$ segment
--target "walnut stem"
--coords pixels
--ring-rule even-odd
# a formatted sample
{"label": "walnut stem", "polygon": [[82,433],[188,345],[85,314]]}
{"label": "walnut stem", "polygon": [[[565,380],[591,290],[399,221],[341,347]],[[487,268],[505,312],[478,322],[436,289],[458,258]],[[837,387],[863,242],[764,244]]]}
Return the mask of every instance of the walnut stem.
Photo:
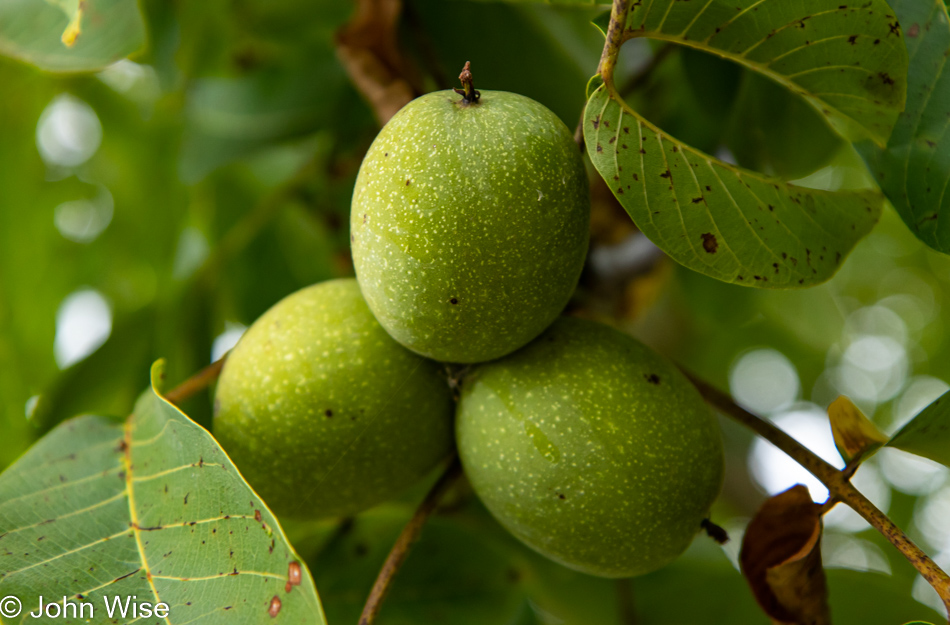
{"label": "walnut stem", "polygon": [[474,89],[473,76],[470,68],[471,64],[467,60],[463,69],[459,76],[459,79],[463,86],[463,89],[455,88],[454,91],[463,96],[462,103],[465,105],[477,104],[481,94]]}

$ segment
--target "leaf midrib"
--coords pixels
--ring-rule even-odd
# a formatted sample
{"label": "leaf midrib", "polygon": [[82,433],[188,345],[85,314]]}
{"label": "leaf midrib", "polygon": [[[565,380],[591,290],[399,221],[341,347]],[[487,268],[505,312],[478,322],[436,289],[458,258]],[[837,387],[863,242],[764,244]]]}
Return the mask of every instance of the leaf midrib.
{"label": "leaf midrib", "polygon": [[[162,603],[159,594],[155,586],[144,549],[135,501],[133,471],[133,464],[131,459],[132,445],[132,430],[134,426],[134,417],[130,417],[123,426],[124,432],[122,462],[124,466],[126,485],[126,494],[128,498],[131,527],[133,532],[142,565],[140,570],[144,570],[146,579],[155,599],[155,605]],[[164,620],[167,625],[172,625],[167,614]]]}

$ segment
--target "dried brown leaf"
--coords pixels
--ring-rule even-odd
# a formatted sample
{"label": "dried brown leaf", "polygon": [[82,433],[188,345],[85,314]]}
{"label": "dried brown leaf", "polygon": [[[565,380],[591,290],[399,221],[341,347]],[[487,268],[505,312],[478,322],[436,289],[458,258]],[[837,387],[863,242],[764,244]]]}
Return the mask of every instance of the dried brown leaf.
{"label": "dried brown leaf", "polygon": [[397,31],[402,7],[402,0],[358,0],[357,9],[352,19],[337,33],[337,55],[350,77],[354,85],[368,101],[381,125],[386,123],[397,111],[418,95],[418,91],[413,85],[412,73],[399,51]]}
{"label": "dried brown leaf", "polygon": [[767,500],[750,523],[745,534],[740,554],[740,567],[761,607],[776,625],[830,625],[830,615],[827,598],[827,588],[820,552],[821,527],[820,505],[813,503],[806,486],[798,485]]}

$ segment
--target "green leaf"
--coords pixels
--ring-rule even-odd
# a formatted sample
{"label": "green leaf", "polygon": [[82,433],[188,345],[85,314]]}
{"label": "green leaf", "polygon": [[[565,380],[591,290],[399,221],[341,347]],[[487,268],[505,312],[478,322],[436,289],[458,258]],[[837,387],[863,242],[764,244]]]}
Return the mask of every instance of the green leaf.
{"label": "green leaf", "polygon": [[[96,622],[131,623],[131,612],[118,620],[106,619],[105,599],[137,597],[136,601],[168,604],[171,622],[254,623],[269,621],[268,612],[279,608],[279,622],[326,623],[312,579],[291,547],[277,521],[244,480],[212,437],[159,395],[156,386],[163,367],[160,361],[152,369],[153,388],[141,396],[132,415],[124,424],[98,416],[82,416],[61,424],[0,476],[0,595],[17,597],[27,610],[35,610],[41,594],[45,601],[66,597],[70,602],[91,602]],[[299,573],[299,585],[289,585],[289,578]]]}
{"label": "green leaf", "polygon": [[886,445],[925,457],[950,467],[950,392],[947,392],[925,408],[899,430]]}
{"label": "green leaf", "polygon": [[[568,7],[588,7],[609,6],[610,3],[604,0],[502,0],[510,4],[545,4]],[[481,2],[494,2],[498,0],[475,0]]]}
{"label": "green leaf", "polygon": [[[521,582],[528,574],[517,552],[482,528],[458,518],[435,516],[429,520],[418,542],[396,577],[378,618],[379,625],[426,625],[440,623],[456,625],[480,625],[511,623],[522,610],[525,598]],[[313,537],[314,548],[307,560],[315,574],[329,622],[345,624],[357,622],[373,582],[401,530],[412,515],[411,508],[386,505],[360,515],[346,531],[331,536],[327,545],[325,536]],[[307,545],[301,544],[301,553],[308,555]]]}
{"label": "green leaf", "polygon": [[862,152],[881,187],[912,232],[922,241],[938,251],[950,254],[950,195],[946,192],[950,182],[950,135],[946,118],[950,113],[950,73],[944,71],[950,51],[950,22],[945,4],[940,0],[892,0],[890,3],[904,28],[906,45],[910,56],[907,107],[899,119],[885,149],[863,144]]}
{"label": "green leaf", "polygon": [[[626,105],[608,76],[588,101],[584,122],[585,140],[593,163],[642,232],[676,260],[690,268],[723,281],[767,288],[811,286],[829,279],[858,240],[872,228],[880,215],[880,195],[870,191],[831,192],[808,189],[724,163],[671,137]],[[832,8],[816,0],[794,3],[777,0],[747,0],[737,3],[710,0],[703,2],[655,2],[638,4],[628,16],[623,39],[643,36],[674,42],[715,54],[759,73],[806,99],[840,133],[852,140],[867,138],[883,145],[903,105],[907,58],[898,24],[883,0],[874,0],[860,8]]]}
{"label": "green leaf", "polygon": [[0,4],[0,53],[25,61],[45,70],[66,72],[89,71],[100,69],[140,49],[145,41],[144,23],[137,3],[129,0],[99,0],[95,2],[84,2],[80,0],[8,0]]}
{"label": "green leaf", "polygon": [[805,100],[758,73],[745,70],[742,84],[724,140],[741,166],[789,180],[794,180],[807,175],[826,165],[844,144],[843,140]]}
{"label": "green leaf", "polygon": [[137,391],[145,380],[141,366],[148,367],[150,342],[153,338],[152,326],[155,322],[155,311],[149,307],[124,317],[116,323],[108,339],[92,354],[59,373],[40,395],[30,420],[41,436],[71,416],[88,412],[111,412],[99,403],[106,398],[114,411],[126,409],[134,403]]}
{"label": "green leaf", "polygon": [[643,36],[670,41],[716,54],[764,75],[804,98],[850,140],[868,136],[879,145],[884,145],[904,104],[907,81],[907,55],[897,20],[885,0],[871,0],[858,6],[821,0],[790,2],[786,0],[708,0],[704,2],[665,1],[641,3],[633,8],[626,22],[625,39]]}
{"label": "green leaf", "polygon": [[183,178],[191,182],[198,180],[219,166],[281,140],[303,135],[334,123],[333,115],[343,92],[349,89],[342,71],[329,49],[320,49],[303,62],[278,68],[269,68],[236,78],[204,78],[197,81],[189,94],[186,112],[186,127],[180,170]]}
{"label": "green leaf", "polygon": [[808,189],[729,165],[675,140],[628,108],[614,91],[604,84],[590,98],[585,115],[585,139],[592,162],[639,228],[672,258],[693,270],[726,282],[768,288],[782,288],[814,285],[830,278],[857,241],[875,225],[881,210],[879,196],[871,191],[831,192]]}

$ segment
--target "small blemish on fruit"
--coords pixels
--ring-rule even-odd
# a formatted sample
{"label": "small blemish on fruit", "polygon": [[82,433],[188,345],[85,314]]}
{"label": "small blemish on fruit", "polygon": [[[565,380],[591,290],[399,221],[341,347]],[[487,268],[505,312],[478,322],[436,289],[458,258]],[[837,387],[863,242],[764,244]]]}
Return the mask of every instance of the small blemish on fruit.
{"label": "small blemish on fruit", "polygon": [[650,384],[659,385],[660,379],[658,375],[654,373],[649,374],[645,374],[644,377]]}
{"label": "small blemish on fruit", "polygon": [[450,303],[453,305],[457,305],[458,303],[458,299],[454,297],[450,299]]}
{"label": "small blemish on fruit", "polygon": [[326,409],[324,414],[327,418],[331,418],[333,415],[333,413],[331,409]]}
{"label": "small blemish on fruit", "polygon": [[410,186],[410,182],[411,182],[408,178],[406,181],[406,186]]}

